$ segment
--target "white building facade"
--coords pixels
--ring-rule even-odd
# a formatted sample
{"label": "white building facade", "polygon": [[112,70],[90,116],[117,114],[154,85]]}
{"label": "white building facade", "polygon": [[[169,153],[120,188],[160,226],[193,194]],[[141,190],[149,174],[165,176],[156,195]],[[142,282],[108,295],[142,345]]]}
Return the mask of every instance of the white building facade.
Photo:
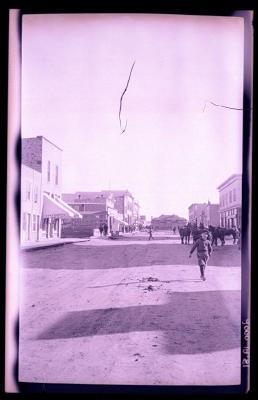
{"label": "white building facade", "polygon": [[220,203],[219,208],[220,222],[220,226],[228,228],[235,227],[241,227],[241,221],[242,199],[242,174],[233,174],[217,188],[219,192]]}
{"label": "white building facade", "polygon": [[62,185],[62,150],[54,144],[42,136],[22,139],[22,154],[21,177],[21,225],[20,236],[21,244],[25,244],[29,242],[39,241],[43,239],[60,238],[62,219],[68,216],[71,218],[81,218],[81,215],[70,207],[61,199]]}

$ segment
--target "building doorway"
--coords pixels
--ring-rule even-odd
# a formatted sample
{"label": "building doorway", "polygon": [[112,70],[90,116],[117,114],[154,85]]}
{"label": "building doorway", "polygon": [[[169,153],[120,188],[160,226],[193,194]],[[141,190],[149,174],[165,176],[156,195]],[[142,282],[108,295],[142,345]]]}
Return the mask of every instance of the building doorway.
{"label": "building doorway", "polygon": [[37,233],[36,240],[39,241],[39,237],[40,223],[40,219],[38,214],[37,216],[37,228],[36,226]]}
{"label": "building doorway", "polygon": [[51,218],[50,225],[50,236],[52,239],[53,235],[54,225],[54,222]]}
{"label": "building doorway", "polygon": [[31,215],[32,214],[28,213],[28,217],[27,232],[27,240],[30,240],[31,234]]}

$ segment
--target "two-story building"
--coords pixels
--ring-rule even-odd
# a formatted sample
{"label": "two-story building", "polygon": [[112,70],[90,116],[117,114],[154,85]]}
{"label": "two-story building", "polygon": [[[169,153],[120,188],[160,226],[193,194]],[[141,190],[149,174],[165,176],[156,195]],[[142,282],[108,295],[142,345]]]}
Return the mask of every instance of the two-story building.
{"label": "two-story building", "polygon": [[127,223],[128,225],[132,225],[133,224],[135,219],[134,216],[134,199],[131,193],[127,190],[105,190],[101,192],[104,194],[112,194],[115,200],[114,206],[122,217],[123,221]]}
{"label": "two-story building", "polygon": [[205,219],[207,203],[194,203],[190,205],[188,209],[189,213],[189,222],[192,223],[197,223],[198,226],[201,223],[205,225]]}
{"label": "two-story building", "polygon": [[162,215],[158,217],[154,218],[151,219],[151,224],[154,230],[171,230],[174,228],[182,227],[183,226],[187,223],[186,219],[173,214],[174,215]]}
{"label": "two-story building", "polygon": [[190,206],[188,210],[189,210],[189,222],[193,223],[197,223],[197,225],[200,225],[200,223],[207,227],[210,225],[215,226],[219,226],[220,222],[219,213],[219,204],[213,204],[208,201],[208,203],[195,203]]}
{"label": "two-story building", "polygon": [[218,186],[219,196],[220,201],[219,208],[220,222],[220,226],[228,228],[235,227],[241,227],[241,221],[242,199],[242,174],[233,174],[226,180]]}
{"label": "two-story building", "polygon": [[64,221],[62,229],[62,237],[68,237],[72,236],[77,237],[90,236],[94,235],[96,230],[98,231],[100,226],[105,224],[107,225],[108,233],[121,231],[123,226],[128,224],[123,221],[123,215],[119,213],[115,207],[115,200],[111,192],[101,191],[99,192],[78,192],[71,194],[66,193],[62,195],[63,200],[68,203],[70,207],[79,212],[82,216],[82,220],[72,220],[68,218]]}
{"label": "two-story building", "polygon": [[71,208],[61,199],[62,185],[62,150],[43,136],[39,136],[31,138],[22,138],[22,150],[21,157],[22,161],[21,170],[21,232],[20,239],[22,244],[33,241],[52,238],[60,238],[61,232],[62,219],[68,216],[71,218],[81,218],[80,214]]}

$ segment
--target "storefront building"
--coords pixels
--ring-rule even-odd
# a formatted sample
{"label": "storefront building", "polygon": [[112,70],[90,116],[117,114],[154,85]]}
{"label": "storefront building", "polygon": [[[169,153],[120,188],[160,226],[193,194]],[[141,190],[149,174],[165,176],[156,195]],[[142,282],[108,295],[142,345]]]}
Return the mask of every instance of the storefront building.
{"label": "storefront building", "polygon": [[190,223],[200,225],[200,223],[204,224],[205,226],[205,219],[207,203],[195,203],[191,205],[190,205],[188,209],[189,213],[189,221]]}
{"label": "storefront building", "polygon": [[62,231],[62,237],[68,237],[72,236],[79,237],[85,237],[99,234],[99,226],[106,224],[107,226],[107,234],[116,233],[123,230],[123,227],[129,225],[123,219],[123,215],[119,213],[115,206],[115,200],[112,194],[104,191],[99,192],[77,192],[72,194],[68,193],[62,195],[63,200],[68,203],[70,207],[79,212],[82,216],[82,220],[74,220],[72,221],[68,219],[64,220]]}
{"label": "storefront building", "polygon": [[237,228],[241,227],[242,198],[242,176],[243,175],[239,174],[232,175],[218,187],[220,202],[219,206],[220,226],[228,228],[237,227]]}
{"label": "storefront building", "polygon": [[62,185],[62,150],[43,136],[39,136],[32,138],[26,138],[22,139],[22,154],[21,177],[21,232],[20,236],[21,244],[38,241],[45,239],[60,238],[61,234],[61,227],[63,218],[81,218],[80,213],[75,211],[66,203],[61,199]]}

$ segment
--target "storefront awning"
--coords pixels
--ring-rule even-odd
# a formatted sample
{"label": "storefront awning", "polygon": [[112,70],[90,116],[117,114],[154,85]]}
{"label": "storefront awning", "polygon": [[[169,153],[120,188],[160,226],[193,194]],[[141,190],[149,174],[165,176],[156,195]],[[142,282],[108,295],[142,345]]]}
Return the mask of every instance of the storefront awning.
{"label": "storefront awning", "polygon": [[61,198],[57,198],[58,203],[59,203],[69,211],[73,213],[75,215],[72,217],[77,218],[82,218],[82,214],[71,207],[63,200]]}
{"label": "storefront awning", "polygon": [[126,225],[130,225],[128,223],[116,217],[113,218],[120,223]]}
{"label": "storefront awning", "polygon": [[64,218],[68,216],[72,218],[82,218],[82,215],[77,211],[72,208],[66,203],[62,200],[58,198],[54,198],[49,195],[46,193],[44,193],[43,198],[43,208],[42,212],[43,218],[53,217],[60,218]]}

